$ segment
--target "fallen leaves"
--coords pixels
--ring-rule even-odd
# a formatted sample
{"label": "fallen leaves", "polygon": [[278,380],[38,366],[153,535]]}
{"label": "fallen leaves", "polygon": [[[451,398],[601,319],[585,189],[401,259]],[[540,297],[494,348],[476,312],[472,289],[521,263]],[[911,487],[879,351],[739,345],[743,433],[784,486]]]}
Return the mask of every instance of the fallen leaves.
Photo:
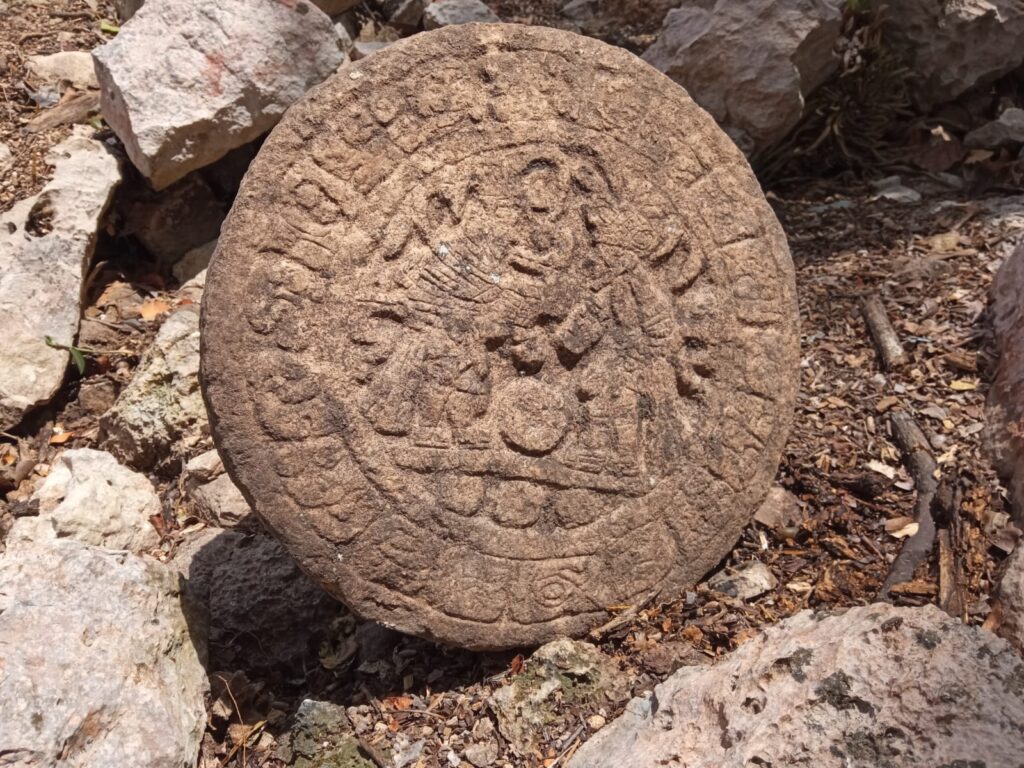
{"label": "fallen leaves", "polygon": [[139,310],[139,313],[143,320],[150,322],[154,320],[161,315],[167,313],[172,307],[171,303],[161,298],[149,298],[144,301]]}

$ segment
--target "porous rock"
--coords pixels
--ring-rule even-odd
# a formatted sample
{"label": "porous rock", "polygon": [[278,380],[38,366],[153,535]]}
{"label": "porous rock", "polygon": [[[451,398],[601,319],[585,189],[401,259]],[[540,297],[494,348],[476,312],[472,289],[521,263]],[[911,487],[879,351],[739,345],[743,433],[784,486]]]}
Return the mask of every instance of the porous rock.
{"label": "porous rock", "polygon": [[997,594],[1000,608],[1001,622],[997,632],[1011,643],[1020,653],[1024,655],[1024,546],[1018,546],[1007,562],[1004,573],[999,585]]}
{"label": "porous rock", "polygon": [[199,387],[199,307],[189,303],[173,311],[165,320],[127,387],[123,390],[112,408],[100,418],[101,445],[126,464],[141,469],[163,469],[174,465],[208,433],[208,420]]}
{"label": "porous rock", "polygon": [[213,4],[196,0],[169,0],[144,4],[114,39],[94,51],[103,116],[124,144],[131,160],[158,190],[268,131],[306,90],[332,73],[344,58],[329,16],[306,0],[265,4],[257,14],[248,0],[222,0]]}
{"label": "porous rock", "polygon": [[169,566],[185,577],[189,594],[209,613],[209,638],[211,662],[216,669],[234,669],[244,664],[248,670],[273,670],[278,674],[293,674],[315,657],[315,644],[335,617],[347,611],[302,572],[280,543],[265,534],[244,534],[238,531],[210,528],[191,535],[175,555]]}
{"label": "porous rock", "polygon": [[146,477],[119,464],[113,456],[103,451],[85,448],[65,451],[59,458],[42,484],[31,497],[39,509],[38,517],[21,517],[16,521],[9,534],[11,540],[28,540],[43,541],[56,538],[72,538],[88,544],[141,553],[159,544],[160,536],[149,519],[161,513],[160,500],[152,484]]}
{"label": "porous rock", "polygon": [[547,724],[551,722],[558,707],[567,704],[574,708],[604,706],[612,708],[630,696],[628,677],[618,667],[615,662],[589,643],[560,639],[547,644],[534,652],[526,662],[523,672],[513,677],[509,684],[497,689],[488,700],[488,706],[495,713],[500,731],[517,755],[525,757],[533,752]]}
{"label": "porous rock", "polygon": [[140,768],[194,768],[205,723],[206,674],[202,662],[205,651],[202,619],[184,606],[177,579],[162,564],[127,553],[105,550],[69,540],[44,543],[14,545],[0,559],[0,748],[3,764],[20,768],[90,768],[131,764]]}
{"label": "porous rock", "polygon": [[824,768],[876,768],[881,765],[920,768],[974,764],[980,756],[988,766],[1018,764],[1021,741],[1019,725],[1024,714],[1024,665],[1006,642],[981,628],[964,626],[935,607],[901,608],[879,603],[826,617],[806,610],[766,630],[713,667],[685,667],[656,688],[652,696],[632,700],[624,714],[584,745],[569,763],[570,768],[647,768],[674,762],[693,768],[717,768],[723,765],[812,765]]}
{"label": "porous rock", "polygon": [[27,410],[50,399],[61,385],[70,357],[65,348],[47,346],[46,337],[65,347],[73,343],[78,330],[81,307],[82,282],[92,256],[100,222],[120,178],[119,164],[103,144],[88,137],[83,129],[79,129],[49,152],[46,161],[54,165],[53,178],[37,196],[16,203],[8,212],[0,214],[0,326],[3,330],[3,342],[0,346],[0,429],[7,430],[16,425]]}
{"label": "porous rock", "polygon": [[999,358],[995,376],[986,401],[986,445],[999,475],[1006,481],[1015,518],[1019,524],[1024,524],[1024,242],[1005,259],[994,279],[991,290],[990,313]]}
{"label": "porous rock", "polygon": [[558,30],[512,25],[460,25],[408,38],[347,67],[292,110],[265,143],[222,230],[204,298],[202,379],[219,450],[232,477],[305,570],[361,615],[408,632],[476,649],[516,646],[584,633],[606,620],[604,607],[692,586],[728,552],[769,486],[791,420],[798,360],[793,270],[783,234],[741,154],[682,90],[623,50]]}
{"label": "porous rock", "polygon": [[712,115],[745,152],[777,143],[801,119],[806,97],[835,71],[839,61],[833,50],[841,29],[841,0],[756,0],[742,4],[724,0],[699,0],[669,11],[657,39],[642,58],[686,88],[692,98]]}
{"label": "porous rock", "polygon": [[446,26],[478,22],[489,23],[499,22],[500,18],[481,0],[435,0],[427,5],[423,13],[423,22],[426,29],[434,29]]}
{"label": "porous rock", "polygon": [[906,50],[910,72],[915,82],[910,92],[922,110],[953,99],[977,84],[990,81],[1018,67],[1024,60],[1024,47],[1020,42],[1024,33],[1024,7],[1014,0],[965,0],[961,2],[924,0],[874,0],[873,6],[886,6],[886,34],[890,42]]}
{"label": "porous rock", "polygon": [[374,768],[374,763],[361,754],[359,742],[349,722],[344,707],[330,702],[307,699],[301,702],[289,731],[287,744],[282,751],[288,765],[298,768]]}

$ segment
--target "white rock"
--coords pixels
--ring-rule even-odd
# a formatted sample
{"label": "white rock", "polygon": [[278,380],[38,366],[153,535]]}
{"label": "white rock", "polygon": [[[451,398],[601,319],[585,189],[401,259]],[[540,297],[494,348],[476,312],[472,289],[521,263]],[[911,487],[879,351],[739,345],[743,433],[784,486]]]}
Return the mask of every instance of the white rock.
{"label": "white rock", "polygon": [[1024,60],[1024,6],[1015,0],[964,0],[956,2],[937,2],[933,0],[874,0],[874,4],[887,6],[885,34],[896,44],[905,47],[910,57],[909,69],[916,81],[910,92],[923,109],[955,98],[976,84],[992,80],[1018,67]]}
{"label": "white rock", "polygon": [[102,445],[126,464],[141,469],[166,466],[179,460],[209,432],[207,416],[199,387],[199,306],[193,303],[176,309],[164,322],[128,386],[124,389],[111,409],[101,417],[100,424]]}
{"label": "white rock", "polygon": [[998,588],[998,596],[1002,620],[997,632],[1011,643],[1020,653],[1024,655],[1024,546],[1018,546],[1007,562],[1005,571]]}
{"label": "white rock", "polygon": [[134,768],[194,768],[204,727],[207,678],[201,660],[206,652],[202,624],[184,613],[177,579],[164,565],[127,553],[117,553],[71,541],[12,546],[0,560],[0,763],[17,768],[92,768],[130,765]]}
{"label": "white rock", "polygon": [[39,516],[18,518],[11,529],[8,541],[43,541],[56,538],[72,538],[88,544],[140,553],[158,545],[161,538],[148,518],[161,512],[161,503],[152,483],[144,476],[122,466],[108,453],[91,449],[73,449],[63,453],[31,500],[39,503]]}
{"label": "white rock", "polygon": [[187,492],[191,492],[200,486],[210,482],[224,473],[223,461],[215,448],[195,456],[186,463],[183,471],[184,483]]}
{"label": "white rock", "polygon": [[223,528],[234,527],[251,515],[252,510],[240,491],[227,474],[222,474],[213,480],[196,488],[190,495],[199,517],[213,522]]}
{"label": "white rock", "polygon": [[30,77],[41,83],[54,84],[61,82],[68,83],[77,90],[94,89],[99,87],[95,73],[92,55],[89,51],[62,51],[53,54],[32,56],[28,57],[26,65]]}
{"label": "white rock", "polygon": [[175,263],[172,269],[172,273],[179,282],[184,283],[192,279],[201,272],[206,270],[217,244],[217,240],[213,240],[202,245],[196,247],[186,252],[182,258]]}
{"label": "white rock", "polygon": [[113,40],[94,51],[103,116],[124,143],[130,159],[158,190],[198,168],[213,162],[234,148],[247,143],[274,126],[286,109],[311,87],[332,74],[344,58],[330,17],[306,0],[262,4],[258,14],[249,0],[222,0],[213,4],[199,0],[167,0],[145,4]]}
{"label": "white rock", "polygon": [[769,491],[754,517],[756,521],[771,529],[776,529],[797,523],[802,519],[799,499],[795,495],[781,487],[773,486]]}
{"label": "white rock", "polygon": [[0,141],[0,172],[4,172],[11,167],[13,159],[13,155],[8,145]]}
{"label": "white rock", "polygon": [[781,140],[802,116],[805,97],[835,70],[839,61],[833,51],[841,26],[841,0],[753,0],[741,4],[727,0],[703,0],[669,11],[657,40],[642,56],[645,60],[683,86],[700,106],[707,110],[745,152]]}
{"label": "white rock", "polygon": [[481,0],[435,0],[425,7],[423,18],[425,29],[435,29],[445,26],[477,22],[490,23],[500,22],[500,18]]}
{"label": "white rock", "polygon": [[1019,144],[1024,143],[1024,109],[1018,108],[1008,108],[1001,114],[997,120],[991,121],[967,134],[964,140],[964,145],[968,147],[995,148],[1008,144]]}
{"label": "white rock", "polygon": [[828,618],[805,610],[750,640],[715,666],[683,668],[655,689],[653,696],[633,700],[622,716],[604,728],[579,750],[569,764],[570,768],[644,768],[672,764],[696,768],[728,766],[814,766],[818,768],[873,768],[884,765],[929,768],[934,766],[973,765],[1012,766],[1020,762],[1021,738],[1020,723],[1024,721],[1024,667],[1007,642],[978,627],[966,627],[933,606],[905,609],[877,603]]}
{"label": "white rock", "polygon": [[778,583],[776,578],[765,564],[759,561],[755,560],[734,569],[726,569],[712,576],[708,581],[708,585],[711,589],[742,600],[749,600],[757,597],[775,588]]}
{"label": "white rock", "polygon": [[50,399],[61,385],[69,359],[67,351],[46,346],[46,335],[62,346],[72,344],[77,333],[81,307],[82,280],[90,262],[100,222],[120,178],[118,162],[101,143],[86,137],[80,128],[48,153],[46,161],[54,165],[54,177],[36,197],[20,201],[0,217],[0,325],[4,338],[0,350],[0,430],[15,426],[27,410]]}

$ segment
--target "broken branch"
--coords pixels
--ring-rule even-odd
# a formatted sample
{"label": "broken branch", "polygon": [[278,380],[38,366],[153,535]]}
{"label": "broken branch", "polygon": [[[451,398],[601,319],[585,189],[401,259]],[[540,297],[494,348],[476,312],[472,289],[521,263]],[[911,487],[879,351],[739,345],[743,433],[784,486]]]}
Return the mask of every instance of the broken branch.
{"label": "broken branch", "polygon": [[860,308],[866,324],[884,368],[888,370],[904,365],[907,361],[907,355],[898,337],[889,320],[884,306],[878,294],[872,294],[861,298],[860,303]]}
{"label": "broken branch", "polygon": [[915,505],[915,518],[919,527],[915,534],[907,538],[880,591],[878,598],[888,600],[892,589],[895,585],[910,581],[916,568],[931,552],[936,536],[935,522],[932,513],[932,502],[938,487],[936,473],[938,466],[931,452],[927,438],[914,418],[904,411],[895,411],[889,416],[894,439],[902,452],[907,468],[914,480],[917,493]]}

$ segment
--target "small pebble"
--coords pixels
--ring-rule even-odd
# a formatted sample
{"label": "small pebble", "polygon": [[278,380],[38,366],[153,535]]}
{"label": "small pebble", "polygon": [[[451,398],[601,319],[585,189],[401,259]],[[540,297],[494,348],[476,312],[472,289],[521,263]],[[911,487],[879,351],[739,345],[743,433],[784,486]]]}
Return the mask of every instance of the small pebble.
{"label": "small pebble", "polygon": [[590,716],[587,720],[587,724],[591,731],[599,731],[606,723],[606,718],[598,714]]}

